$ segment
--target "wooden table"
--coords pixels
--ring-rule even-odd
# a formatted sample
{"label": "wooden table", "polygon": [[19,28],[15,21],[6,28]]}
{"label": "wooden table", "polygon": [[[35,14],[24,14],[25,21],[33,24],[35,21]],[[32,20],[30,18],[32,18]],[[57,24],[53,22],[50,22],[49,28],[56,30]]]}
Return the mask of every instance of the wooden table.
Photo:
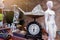
{"label": "wooden table", "polygon": [[12,36],[12,40],[26,40],[28,39],[24,38],[16,36]]}

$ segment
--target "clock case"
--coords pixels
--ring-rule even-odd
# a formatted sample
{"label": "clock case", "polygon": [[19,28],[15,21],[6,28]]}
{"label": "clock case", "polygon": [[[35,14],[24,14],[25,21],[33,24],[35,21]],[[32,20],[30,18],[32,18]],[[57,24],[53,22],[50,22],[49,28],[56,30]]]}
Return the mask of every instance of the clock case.
{"label": "clock case", "polygon": [[[27,25],[27,32],[25,37],[28,39],[28,38],[37,39],[42,39],[42,26],[38,23],[35,21],[31,22]],[[31,24],[35,24],[39,26],[40,30],[38,34],[34,35],[30,34],[28,30],[28,29]]]}

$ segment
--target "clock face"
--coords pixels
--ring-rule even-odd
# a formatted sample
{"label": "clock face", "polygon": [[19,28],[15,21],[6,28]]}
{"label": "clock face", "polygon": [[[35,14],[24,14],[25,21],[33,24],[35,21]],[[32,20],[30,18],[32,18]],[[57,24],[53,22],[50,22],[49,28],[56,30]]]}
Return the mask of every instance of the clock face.
{"label": "clock face", "polygon": [[39,33],[40,31],[40,29],[38,25],[36,24],[31,24],[28,28],[29,33],[33,35],[35,35]]}

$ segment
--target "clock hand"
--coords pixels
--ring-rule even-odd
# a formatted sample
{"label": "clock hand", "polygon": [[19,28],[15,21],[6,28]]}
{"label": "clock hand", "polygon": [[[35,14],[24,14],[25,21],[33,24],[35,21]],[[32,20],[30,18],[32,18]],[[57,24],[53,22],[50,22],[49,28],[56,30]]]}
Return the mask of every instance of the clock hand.
{"label": "clock hand", "polygon": [[33,33],[35,30],[36,29],[33,29]]}

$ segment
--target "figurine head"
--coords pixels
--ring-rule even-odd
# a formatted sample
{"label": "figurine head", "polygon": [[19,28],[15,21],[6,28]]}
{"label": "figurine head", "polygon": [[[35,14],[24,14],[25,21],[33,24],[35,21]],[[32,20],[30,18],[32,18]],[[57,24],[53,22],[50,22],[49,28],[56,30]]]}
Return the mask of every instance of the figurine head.
{"label": "figurine head", "polygon": [[53,2],[52,1],[48,1],[46,4],[49,9],[51,9],[53,6]]}

